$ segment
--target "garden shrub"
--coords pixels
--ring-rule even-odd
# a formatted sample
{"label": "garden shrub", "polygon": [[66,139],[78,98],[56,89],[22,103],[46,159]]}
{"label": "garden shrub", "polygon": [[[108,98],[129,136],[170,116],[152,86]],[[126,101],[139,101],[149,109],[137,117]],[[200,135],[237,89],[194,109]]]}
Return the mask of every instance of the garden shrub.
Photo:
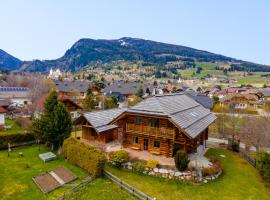
{"label": "garden shrub", "polygon": [[6,134],[0,135],[0,149],[4,149],[8,148],[8,143],[12,144],[11,145],[11,146],[22,143],[33,141],[35,141],[34,135],[31,133],[18,133],[16,134]]}
{"label": "garden shrub", "polygon": [[257,163],[256,166],[259,172],[266,180],[270,182],[270,153],[264,152],[260,152],[258,155]]}
{"label": "garden shrub", "polygon": [[145,172],[146,162],[147,161],[141,160],[137,160],[139,161],[134,161],[132,164],[132,171],[138,173],[143,173],[144,170]]}
{"label": "garden shrub", "polygon": [[64,141],[63,148],[63,156],[71,163],[84,169],[90,173],[92,175],[96,177],[101,176],[106,162],[106,158],[105,154],[101,151],[97,149],[92,146],[85,144],[74,138],[70,137]]}
{"label": "garden shrub", "polygon": [[116,167],[120,168],[122,164],[128,161],[129,155],[127,151],[123,150],[117,150],[119,151],[112,152],[110,155],[110,159]]}
{"label": "garden shrub", "polygon": [[221,162],[214,158],[210,158],[212,157],[208,158],[210,162],[212,162],[213,165],[211,167],[205,168],[202,169],[202,175],[204,176],[208,176],[217,174],[220,170],[223,170],[223,166]]}
{"label": "garden shrub", "polygon": [[146,167],[152,169],[157,167],[159,163],[156,159],[149,159],[146,164]]}
{"label": "garden shrub", "polygon": [[180,171],[185,171],[187,169],[189,161],[187,153],[186,153],[182,151],[177,151],[176,155],[174,156],[175,164],[176,168]]}

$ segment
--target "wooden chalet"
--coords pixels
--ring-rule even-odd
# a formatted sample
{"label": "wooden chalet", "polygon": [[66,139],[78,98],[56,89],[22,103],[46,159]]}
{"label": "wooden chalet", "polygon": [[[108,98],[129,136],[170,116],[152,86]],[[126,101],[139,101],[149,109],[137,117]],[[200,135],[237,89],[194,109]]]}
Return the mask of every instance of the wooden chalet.
{"label": "wooden chalet", "polygon": [[184,94],[172,94],[170,95],[155,96],[147,99],[131,108],[106,110],[102,111],[85,113],[80,117],[74,121],[74,125],[82,125],[82,139],[87,140],[92,140],[106,143],[117,140],[125,147],[137,150],[145,150],[157,155],[163,155],[167,157],[172,157],[178,149],[189,153],[196,152],[198,148],[205,147],[205,141],[208,137],[208,127],[216,118],[210,111],[188,96]]}

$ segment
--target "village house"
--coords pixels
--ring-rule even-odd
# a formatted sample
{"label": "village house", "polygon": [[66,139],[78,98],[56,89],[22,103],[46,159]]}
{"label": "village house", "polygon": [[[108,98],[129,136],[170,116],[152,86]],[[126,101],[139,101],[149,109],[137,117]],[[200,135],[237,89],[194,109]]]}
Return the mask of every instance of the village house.
{"label": "village house", "polygon": [[116,109],[85,113],[73,122],[75,126],[81,126],[82,130],[82,140],[89,141],[94,141],[104,143],[115,141],[119,142],[126,148],[134,149],[139,151],[143,150],[148,151],[153,154],[166,156],[167,157],[172,157],[176,151],[181,150],[190,153],[201,152],[205,147],[208,136],[208,127],[217,118],[210,111],[188,96],[184,94],[170,94],[151,97],[139,103],[133,107],[129,108]]}
{"label": "village house", "polygon": [[0,101],[8,101],[10,105],[18,106],[22,107],[22,106],[31,104],[31,95],[29,89],[25,87],[0,87]]}
{"label": "village house", "polygon": [[154,87],[152,84],[147,83],[143,83],[135,81],[130,82],[120,81],[116,81],[109,84],[104,88],[104,92],[106,95],[110,95],[112,93],[117,93],[122,95],[126,98],[131,95],[133,95],[137,93],[140,88],[142,88],[145,94],[146,93],[149,95],[151,95],[153,91]]}
{"label": "village house", "polygon": [[244,109],[253,110],[255,111],[256,110],[259,103],[259,99],[257,95],[251,94],[230,94],[220,100],[220,103],[224,106],[231,107],[229,108],[244,110]]}
{"label": "village house", "polygon": [[[66,107],[68,111],[70,114],[72,120],[73,120],[79,117],[82,109],[82,107],[77,104],[73,101],[67,97],[63,95],[59,95],[58,98]],[[33,106],[35,107],[34,116],[36,118],[38,118],[44,111],[44,104],[47,98],[47,95],[43,95]]]}
{"label": "village house", "polygon": [[57,94],[58,93],[61,96],[68,96],[74,101],[85,99],[85,98],[87,94],[87,91],[90,87],[92,90],[94,95],[96,95],[97,94],[99,89],[91,82],[89,81],[78,81],[74,80],[72,81],[55,81]]}
{"label": "village house", "polygon": [[1,106],[0,107],[0,128],[4,126],[5,124],[5,116],[7,112],[6,109]]}

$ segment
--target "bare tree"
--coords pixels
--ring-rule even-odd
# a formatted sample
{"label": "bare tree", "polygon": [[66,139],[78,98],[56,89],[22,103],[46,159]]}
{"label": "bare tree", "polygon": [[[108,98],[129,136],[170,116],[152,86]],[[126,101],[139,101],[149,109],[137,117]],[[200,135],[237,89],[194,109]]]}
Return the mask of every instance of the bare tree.
{"label": "bare tree", "polygon": [[242,130],[240,134],[240,137],[243,142],[247,145],[247,147],[253,146],[255,147],[257,152],[260,151],[261,147],[269,147],[270,141],[270,118],[266,116],[260,117],[255,116],[253,117],[249,116],[244,119],[244,122]]}

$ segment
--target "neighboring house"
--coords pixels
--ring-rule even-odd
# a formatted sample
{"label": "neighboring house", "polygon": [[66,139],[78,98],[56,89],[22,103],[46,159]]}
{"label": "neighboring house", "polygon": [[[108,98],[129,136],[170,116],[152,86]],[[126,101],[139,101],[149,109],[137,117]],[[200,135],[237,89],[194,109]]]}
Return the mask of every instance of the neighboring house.
{"label": "neighboring house", "polygon": [[269,90],[264,89],[260,91],[262,95],[262,99],[265,100],[270,100],[270,90],[268,89]]}
{"label": "neighboring house", "polygon": [[27,105],[31,104],[31,96],[28,88],[24,87],[0,87],[0,101],[4,101],[2,100],[8,101],[13,105],[21,105],[19,106]]}
{"label": "neighboring house", "polygon": [[63,96],[63,95],[67,96],[72,97],[72,100],[83,99],[85,98],[87,94],[87,90],[90,88],[92,89],[94,94],[97,94],[97,89],[93,84],[92,82],[88,81],[78,81],[72,80],[74,81],[55,81],[56,87],[56,91],[57,91],[59,95]]}
{"label": "neighboring house", "polygon": [[67,97],[63,96],[62,96],[63,97],[59,97],[59,100],[64,103],[64,104],[67,108],[70,114],[71,118],[71,119],[75,119],[79,117],[82,109],[83,108]]}
{"label": "neighboring house", "polygon": [[245,109],[256,110],[257,108],[258,103],[259,105],[259,100],[258,96],[257,96],[253,94],[230,94],[220,100],[220,102],[223,106],[227,106],[236,109]]}
{"label": "neighboring house", "polygon": [[207,109],[188,96],[183,94],[172,94],[168,95],[156,96],[147,99],[130,108],[116,109],[85,113],[80,117],[74,121],[74,125],[82,125],[82,139],[87,140],[97,141],[105,143],[117,140],[125,147],[140,150],[144,150],[159,155],[163,155],[167,157],[171,157],[179,150],[192,153],[205,148],[205,142],[208,137],[208,126],[215,121],[216,117]]}
{"label": "neighboring house", "polygon": [[214,105],[214,103],[212,99],[210,97],[198,92],[191,91],[187,91],[183,93],[187,95],[190,97],[195,100],[195,101],[199,103],[203,106],[208,109],[212,109]]}
{"label": "neighboring house", "polygon": [[117,82],[113,82],[105,87],[103,91],[107,94],[114,93],[119,93],[125,96],[126,97],[136,94],[141,87],[145,93],[149,93],[149,95],[152,94],[154,87],[153,85],[147,83],[143,83],[134,81],[134,82],[116,81]]}
{"label": "neighboring house", "polygon": [[[63,96],[59,96],[59,100],[64,103],[68,110],[70,114],[71,118],[73,120],[79,117],[82,109],[82,107],[77,104],[73,101],[67,97]],[[44,104],[47,98],[47,95],[45,95],[39,99],[36,103],[35,108],[34,116],[35,118],[39,118],[39,117],[44,111]]]}
{"label": "neighboring house", "polygon": [[5,115],[7,112],[6,108],[5,110],[1,105],[0,107],[0,127],[5,125]]}

